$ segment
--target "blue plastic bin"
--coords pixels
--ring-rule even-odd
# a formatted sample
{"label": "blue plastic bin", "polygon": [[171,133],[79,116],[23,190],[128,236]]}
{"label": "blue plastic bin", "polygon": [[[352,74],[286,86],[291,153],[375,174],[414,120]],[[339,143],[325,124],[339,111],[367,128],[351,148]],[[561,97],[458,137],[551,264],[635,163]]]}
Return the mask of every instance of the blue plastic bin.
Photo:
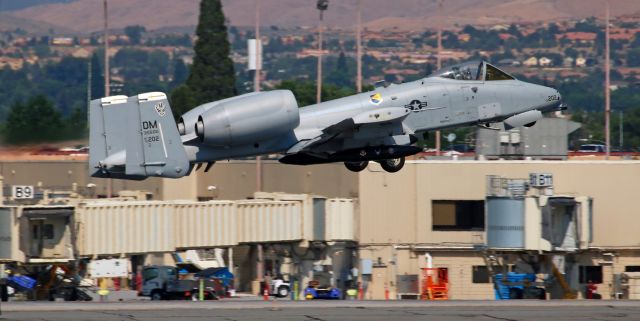
{"label": "blue plastic bin", "polygon": [[36,285],[37,281],[34,279],[30,277],[26,276],[9,276],[7,279],[7,284],[17,290],[28,291],[33,289]]}

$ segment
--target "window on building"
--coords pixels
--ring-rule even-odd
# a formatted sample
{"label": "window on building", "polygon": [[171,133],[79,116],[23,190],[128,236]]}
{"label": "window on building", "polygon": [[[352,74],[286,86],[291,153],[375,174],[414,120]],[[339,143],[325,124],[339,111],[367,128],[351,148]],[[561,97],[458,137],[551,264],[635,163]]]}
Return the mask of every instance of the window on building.
{"label": "window on building", "polygon": [[54,225],[52,224],[44,224],[42,229],[43,239],[50,240],[54,238]]}
{"label": "window on building", "polygon": [[579,271],[579,280],[581,284],[586,284],[590,282],[590,281],[596,284],[599,284],[603,282],[603,275],[602,266],[580,266]]}
{"label": "window on building", "polygon": [[475,283],[489,283],[491,282],[488,269],[487,266],[472,266],[472,282]]}
{"label": "window on building", "polygon": [[484,209],[484,201],[480,200],[455,200],[434,200],[432,203],[432,223],[434,231],[469,231],[484,230],[485,226]]}
{"label": "window on building", "polygon": [[625,266],[625,272],[640,272],[640,266],[636,265],[631,265],[633,266]]}

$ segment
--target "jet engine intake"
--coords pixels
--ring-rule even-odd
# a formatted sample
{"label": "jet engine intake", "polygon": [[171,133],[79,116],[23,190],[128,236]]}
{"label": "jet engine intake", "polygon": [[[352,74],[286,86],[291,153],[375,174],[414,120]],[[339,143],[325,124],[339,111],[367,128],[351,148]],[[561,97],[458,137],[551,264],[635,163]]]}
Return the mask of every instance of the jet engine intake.
{"label": "jet engine intake", "polygon": [[276,91],[263,92],[247,96],[241,96],[234,99],[225,101],[211,108],[199,116],[195,124],[195,132],[201,142],[209,146],[222,147],[228,147],[249,144],[258,144],[263,141],[288,133],[299,125],[300,119],[297,102],[292,92],[288,90],[274,90]]}
{"label": "jet engine intake", "polygon": [[535,122],[543,118],[542,112],[538,110],[530,110],[528,111],[514,115],[504,120],[505,129],[508,130],[513,128],[527,125]]}

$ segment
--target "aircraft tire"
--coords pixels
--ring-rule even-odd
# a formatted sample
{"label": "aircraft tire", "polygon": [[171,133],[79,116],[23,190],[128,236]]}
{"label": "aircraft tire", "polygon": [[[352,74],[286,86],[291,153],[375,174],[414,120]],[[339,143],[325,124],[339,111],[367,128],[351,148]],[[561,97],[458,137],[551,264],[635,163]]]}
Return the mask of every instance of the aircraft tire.
{"label": "aircraft tire", "polygon": [[362,161],[360,162],[344,162],[346,168],[351,171],[354,172],[359,172],[365,169],[368,165],[368,161]]}
{"label": "aircraft tire", "polygon": [[405,159],[404,157],[400,157],[400,158],[389,159],[383,160],[379,162],[381,166],[384,170],[388,172],[393,173],[400,171],[403,167],[405,163]]}

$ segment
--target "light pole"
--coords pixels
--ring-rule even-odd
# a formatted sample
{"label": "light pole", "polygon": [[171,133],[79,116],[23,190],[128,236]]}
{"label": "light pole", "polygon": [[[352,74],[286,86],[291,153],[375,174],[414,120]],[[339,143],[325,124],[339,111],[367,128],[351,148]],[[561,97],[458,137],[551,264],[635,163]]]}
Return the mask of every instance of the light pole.
{"label": "light pole", "polygon": [[328,7],[328,0],[318,0],[316,6],[319,11],[319,26],[318,49],[317,72],[317,93],[316,97],[317,99],[317,103],[321,102],[322,77],[322,54],[323,32],[323,13]]}
{"label": "light pole", "polygon": [[623,149],[624,138],[623,137],[624,129],[623,120],[624,116],[624,112],[625,111],[621,110],[619,112],[619,147],[621,152]]}
{"label": "light pole", "polygon": [[[442,18],[443,0],[438,0],[438,16],[437,39],[437,70],[442,69],[442,52],[441,54],[442,48]],[[438,129],[435,134],[435,143],[436,155],[440,157],[441,149],[441,133]]]}
{"label": "light pole", "polygon": [[610,152],[610,116],[611,112],[610,105],[610,25],[610,1],[608,0],[606,2],[605,22],[606,20],[605,33],[605,143],[606,141],[605,148],[605,158],[609,160]]}
{"label": "light pole", "polygon": [[357,54],[356,52],[357,67],[356,88],[358,93],[362,92],[362,44],[361,25],[362,21],[361,20],[361,0],[357,0],[357,16],[356,39],[356,48]]}
{"label": "light pole", "polygon": [[[261,62],[262,56],[261,50],[260,27],[260,0],[256,0],[255,32],[256,42],[256,46],[255,50],[256,54],[255,68],[254,81],[254,92],[260,92],[261,88],[260,84],[261,78]],[[261,192],[263,187],[262,176],[262,160],[261,156],[256,156],[256,190]]]}
{"label": "light pole", "polygon": [[[107,0],[104,0],[103,4],[104,14],[104,46],[105,50],[104,55],[104,81],[105,91],[104,96],[106,97],[110,96],[110,83],[109,50],[109,45],[108,22],[108,11]],[[111,178],[107,178],[107,198],[112,198],[113,183]]]}

